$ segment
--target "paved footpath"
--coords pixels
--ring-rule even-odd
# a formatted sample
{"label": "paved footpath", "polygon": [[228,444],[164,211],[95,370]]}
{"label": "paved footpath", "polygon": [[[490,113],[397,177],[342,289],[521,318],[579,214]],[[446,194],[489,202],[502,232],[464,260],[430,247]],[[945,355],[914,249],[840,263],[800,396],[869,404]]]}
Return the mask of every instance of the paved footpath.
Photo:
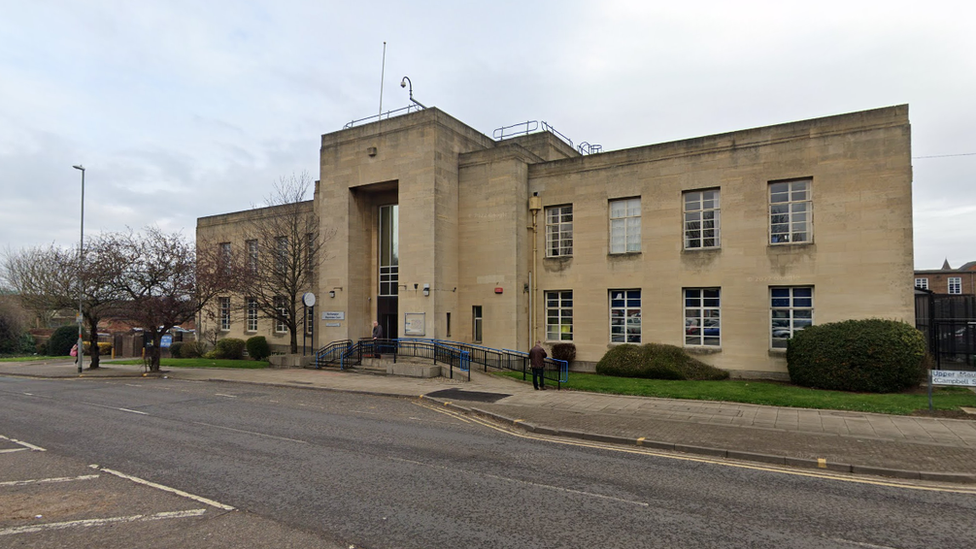
{"label": "paved footpath", "polygon": [[[471,380],[421,379],[329,370],[273,369],[172,368],[160,374],[175,379],[240,382],[323,389],[379,395],[429,399],[466,412],[484,415],[524,430],[542,434],[633,445],[713,457],[913,479],[976,484],[976,421],[900,416],[867,413],[613,395],[563,390],[534,391],[529,383],[472,371]],[[59,359],[46,362],[0,363],[0,374],[52,378],[79,378],[74,364]],[[82,372],[81,378],[143,376],[143,367],[106,363],[100,370]]]}

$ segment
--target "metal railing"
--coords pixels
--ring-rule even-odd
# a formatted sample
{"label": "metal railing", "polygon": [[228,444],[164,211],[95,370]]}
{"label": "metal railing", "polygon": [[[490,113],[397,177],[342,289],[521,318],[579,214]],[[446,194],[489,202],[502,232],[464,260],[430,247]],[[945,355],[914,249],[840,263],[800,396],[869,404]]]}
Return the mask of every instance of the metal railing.
{"label": "metal railing", "polygon": [[388,111],[367,117],[350,121],[343,126],[343,129],[348,129],[358,125],[369,123],[402,115],[417,111],[423,110],[423,107],[415,104],[410,104],[408,106]]}
{"label": "metal railing", "polygon": [[[316,352],[315,367],[320,368],[330,365],[336,365],[343,369],[361,365],[363,358],[391,355],[394,363],[402,356],[431,359],[434,364],[441,363],[449,366],[449,376],[453,378],[455,367],[462,373],[467,372],[469,380],[471,363],[483,366],[486,373],[489,368],[521,372],[525,381],[531,374],[531,366],[526,352],[503,349],[496,349],[448,340],[441,340],[421,338],[378,339],[362,339],[355,343],[350,340],[343,340],[330,343]],[[543,378],[556,384],[557,388],[568,381],[568,362],[546,357]]]}
{"label": "metal railing", "polygon": [[544,131],[552,133],[567,143],[570,147],[574,147],[573,141],[568,137],[557,130],[545,121],[531,120],[495,129],[492,135],[493,139],[500,141],[509,138],[521,135],[528,135],[534,132],[539,131],[540,127]]}

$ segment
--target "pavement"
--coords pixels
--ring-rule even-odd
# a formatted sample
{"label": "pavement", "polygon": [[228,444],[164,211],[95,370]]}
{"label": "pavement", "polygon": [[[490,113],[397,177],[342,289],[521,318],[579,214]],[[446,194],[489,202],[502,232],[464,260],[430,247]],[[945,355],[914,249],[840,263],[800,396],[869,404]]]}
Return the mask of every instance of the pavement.
{"label": "pavement", "polygon": [[[521,430],[538,434],[633,446],[721,459],[924,481],[976,484],[976,421],[702,401],[611,395],[565,390],[535,391],[530,383],[473,371],[470,380],[439,378],[426,379],[388,376],[354,371],[292,369],[165,368],[159,375],[174,379],[265,384],[387,396],[426,399],[468,414],[477,414]],[[72,361],[0,362],[0,375],[46,378],[108,378],[144,376],[144,368],[103,362],[102,368],[79,373]]]}

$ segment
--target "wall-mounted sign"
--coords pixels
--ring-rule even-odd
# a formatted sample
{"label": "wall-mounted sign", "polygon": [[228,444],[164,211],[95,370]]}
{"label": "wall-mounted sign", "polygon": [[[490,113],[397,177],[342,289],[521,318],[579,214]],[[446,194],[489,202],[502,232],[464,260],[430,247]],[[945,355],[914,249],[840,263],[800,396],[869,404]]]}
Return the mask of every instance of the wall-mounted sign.
{"label": "wall-mounted sign", "polygon": [[321,320],[344,320],[345,315],[344,311],[326,311],[321,313]]}
{"label": "wall-mounted sign", "polygon": [[425,336],[425,313],[405,313],[404,332],[406,336]]}
{"label": "wall-mounted sign", "polygon": [[341,327],[341,323],[337,322],[328,322],[324,325],[327,327]]}

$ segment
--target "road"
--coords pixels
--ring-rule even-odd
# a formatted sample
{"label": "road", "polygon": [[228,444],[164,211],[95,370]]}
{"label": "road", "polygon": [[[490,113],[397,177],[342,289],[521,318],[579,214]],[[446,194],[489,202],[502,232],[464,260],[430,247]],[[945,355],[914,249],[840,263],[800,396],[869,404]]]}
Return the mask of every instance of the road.
{"label": "road", "polygon": [[[0,455],[0,511],[11,496],[4,460],[63,460],[67,465],[98,464],[92,471],[112,471],[175,489],[201,499],[184,501],[173,512],[200,512],[229,522],[196,539],[186,539],[204,517],[190,516],[154,522],[141,543],[127,546],[253,547],[471,548],[570,547],[969,548],[976,537],[976,490],[963,487],[915,487],[887,481],[789,471],[568,440],[551,440],[509,431],[485,421],[453,413],[428,401],[267,386],[160,379],[98,380],[38,380],[0,376],[0,436],[48,450]],[[23,547],[59,547],[56,535],[14,532],[28,519],[0,516],[0,546],[7,539],[32,540]],[[105,527],[85,527],[86,541],[98,540]],[[235,509],[228,511],[198,503],[203,500]],[[71,499],[74,488],[64,488],[60,498]]]}

